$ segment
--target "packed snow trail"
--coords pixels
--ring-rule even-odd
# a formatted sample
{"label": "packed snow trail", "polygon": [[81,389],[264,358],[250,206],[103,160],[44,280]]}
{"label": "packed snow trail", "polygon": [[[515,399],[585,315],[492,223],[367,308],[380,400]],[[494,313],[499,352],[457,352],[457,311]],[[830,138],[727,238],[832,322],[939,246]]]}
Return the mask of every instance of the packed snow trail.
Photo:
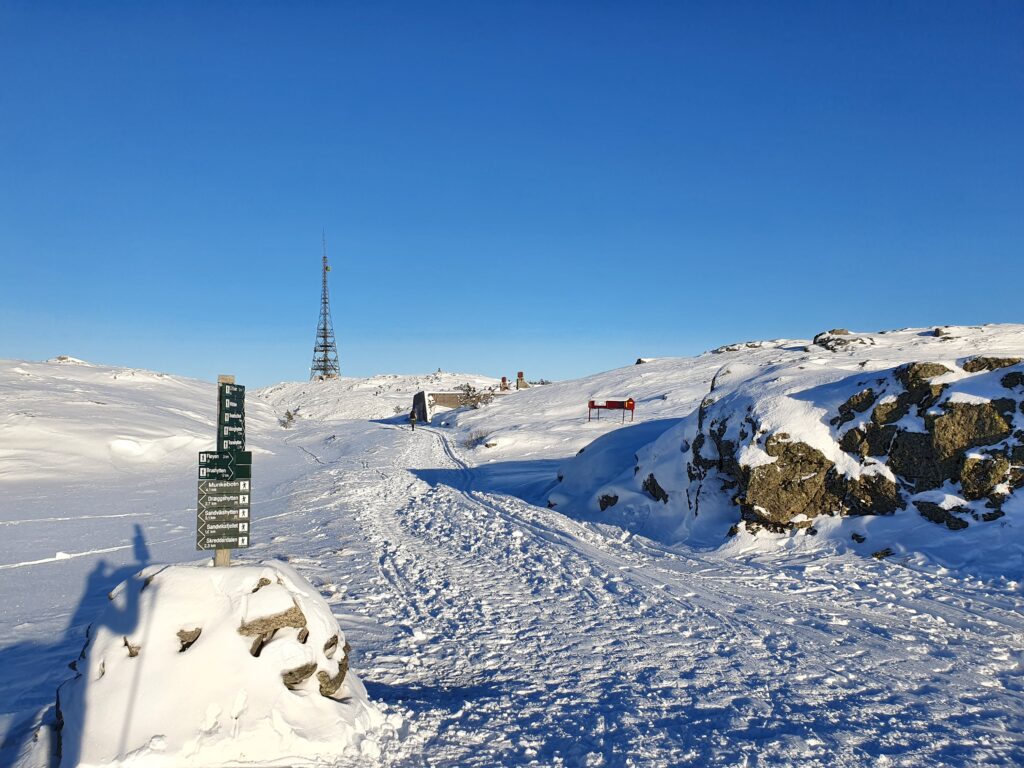
{"label": "packed snow trail", "polygon": [[1016,584],[992,585],[850,556],[740,561],[684,549],[677,551],[474,487],[474,474],[439,430],[353,422],[305,423],[287,440],[308,453],[308,474],[274,491],[278,509],[260,521],[252,557],[289,554],[291,562],[327,596],[357,651],[356,665],[372,696],[406,717],[406,739],[382,744],[384,761],[393,765],[722,765],[1007,764],[1024,762],[1022,688],[1024,620]]}

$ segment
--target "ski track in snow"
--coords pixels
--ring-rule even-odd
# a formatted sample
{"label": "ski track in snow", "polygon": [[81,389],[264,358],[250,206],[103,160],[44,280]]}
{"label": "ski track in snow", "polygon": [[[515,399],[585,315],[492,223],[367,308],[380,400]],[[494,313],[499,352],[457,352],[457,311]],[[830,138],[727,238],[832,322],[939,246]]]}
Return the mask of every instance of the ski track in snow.
{"label": "ski track in snow", "polygon": [[[368,434],[365,423],[352,423],[365,450],[333,459],[316,449],[320,436],[301,428],[286,440],[305,452],[310,474],[272,490],[278,508],[258,521],[257,545],[246,558],[284,554],[329,599],[356,651],[356,667],[372,697],[406,717],[406,739],[382,744],[384,764],[400,766],[589,765],[618,766],[722,765],[1003,765],[1024,763],[1022,688],[1024,625],[1018,591],[1000,592],[981,582],[850,556],[737,560],[683,548],[671,549],[501,495],[475,491],[472,471],[438,429],[401,430],[384,425]],[[346,425],[332,424],[344,443]],[[430,469],[445,470],[442,484]]]}

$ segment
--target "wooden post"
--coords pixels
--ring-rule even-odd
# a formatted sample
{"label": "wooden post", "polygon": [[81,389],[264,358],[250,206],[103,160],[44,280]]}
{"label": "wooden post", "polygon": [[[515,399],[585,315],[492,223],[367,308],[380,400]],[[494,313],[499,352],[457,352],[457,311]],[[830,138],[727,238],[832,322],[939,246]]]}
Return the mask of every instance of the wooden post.
{"label": "wooden post", "polygon": [[[229,567],[231,558],[231,549],[216,549],[214,556],[214,567]],[[232,375],[218,375],[218,384],[235,384],[235,377]],[[218,389],[218,396],[217,407],[218,417],[218,431],[220,427],[219,423],[220,415],[219,386]]]}

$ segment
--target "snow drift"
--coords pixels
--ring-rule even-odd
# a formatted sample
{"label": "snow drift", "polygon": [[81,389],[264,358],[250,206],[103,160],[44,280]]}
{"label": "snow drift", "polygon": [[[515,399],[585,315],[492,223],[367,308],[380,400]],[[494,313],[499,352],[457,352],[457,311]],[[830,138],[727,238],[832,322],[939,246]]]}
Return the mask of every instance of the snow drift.
{"label": "snow drift", "polygon": [[292,765],[297,758],[328,762],[340,755],[377,754],[373,732],[385,724],[385,717],[369,703],[363,685],[348,668],[348,645],[327,603],[300,575],[280,562],[220,568],[189,565],[148,567],[115,589],[105,610],[90,627],[87,644],[76,664],[77,676],[63,685],[58,694],[61,765],[107,765],[114,761],[133,766],[203,766],[239,761]]}

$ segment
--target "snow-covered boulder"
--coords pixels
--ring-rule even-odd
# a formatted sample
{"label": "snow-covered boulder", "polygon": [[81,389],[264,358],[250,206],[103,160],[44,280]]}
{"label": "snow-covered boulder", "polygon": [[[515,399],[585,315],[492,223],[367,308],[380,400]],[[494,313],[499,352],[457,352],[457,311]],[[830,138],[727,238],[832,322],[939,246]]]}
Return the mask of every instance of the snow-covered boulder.
{"label": "snow-covered boulder", "polygon": [[61,765],[206,766],[255,761],[263,765],[293,764],[298,759],[329,762],[339,756],[377,753],[376,737],[386,719],[369,701],[361,681],[349,669],[349,647],[327,603],[302,577],[284,563],[269,562],[262,565],[215,568],[203,565],[150,566],[114,590],[104,611],[90,627],[87,643],[76,665],[77,676],[64,684],[58,694]]}

